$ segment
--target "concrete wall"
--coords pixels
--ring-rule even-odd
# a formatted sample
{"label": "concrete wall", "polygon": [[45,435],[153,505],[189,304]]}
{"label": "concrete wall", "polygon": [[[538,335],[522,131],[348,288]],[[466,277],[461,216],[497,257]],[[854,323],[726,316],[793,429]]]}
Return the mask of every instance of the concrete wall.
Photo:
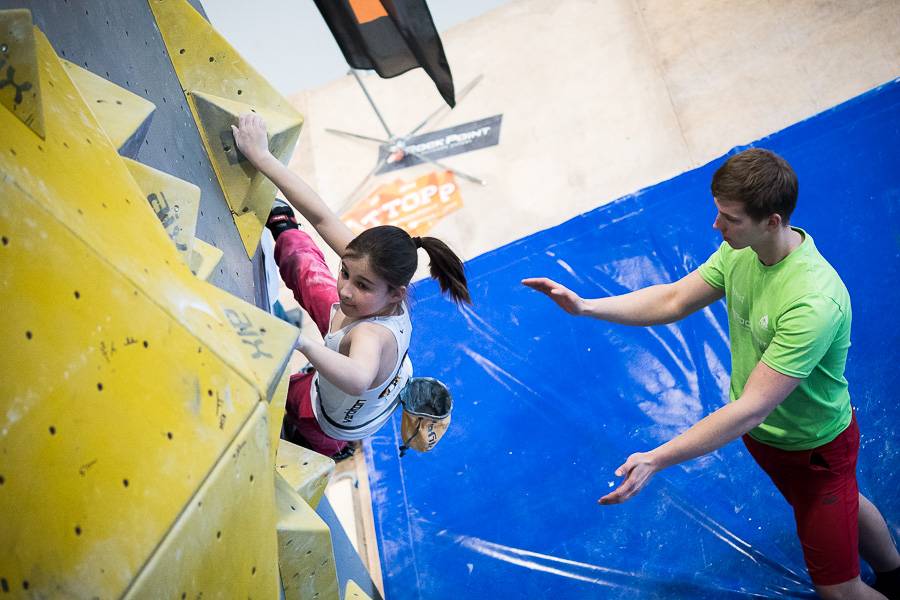
{"label": "concrete wall", "polygon": [[[614,199],[708,162],[736,145],[749,142],[826,109],[900,75],[900,4],[896,0],[840,1],[784,0],[779,2],[688,0],[518,0],[445,32],[442,37],[458,89],[480,73],[485,79],[453,110],[433,124],[436,129],[503,113],[500,146],[445,159],[444,163],[487,180],[486,188],[460,181],[464,208],[448,216],[434,230],[466,259],[565,220]],[[324,130],[330,127],[382,138],[386,135],[354,80],[349,76],[302,95],[300,109],[308,117],[293,166],[337,209],[376,163],[378,145],[336,137]],[[405,133],[441,104],[437,91],[420,69],[391,80],[363,78],[394,133]],[[367,187],[399,177],[410,179],[432,169],[426,165],[383,175]]]}

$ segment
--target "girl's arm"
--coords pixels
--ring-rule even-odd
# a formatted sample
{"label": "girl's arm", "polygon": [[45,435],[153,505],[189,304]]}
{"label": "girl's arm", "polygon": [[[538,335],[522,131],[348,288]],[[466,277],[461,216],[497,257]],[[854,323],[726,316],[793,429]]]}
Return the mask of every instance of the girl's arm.
{"label": "girl's arm", "polygon": [[372,327],[380,327],[367,324],[360,324],[347,336],[351,336],[348,357],[321,344],[311,342],[302,337],[298,338],[295,348],[306,356],[309,361],[323,377],[332,383],[342,391],[352,396],[360,396],[375,385],[380,366],[382,353],[386,340]]}
{"label": "girl's arm", "polygon": [[317,193],[269,152],[265,121],[258,115],[250,113],[240,116],[238,127],[232,126],[233,135],[238,148],[251,164],[273,182],[285,196],[288,202],[302,214],[316,230],[324,240],[339,256],[343,256],[348,243],[355,237],[352,232],[322,200]]}

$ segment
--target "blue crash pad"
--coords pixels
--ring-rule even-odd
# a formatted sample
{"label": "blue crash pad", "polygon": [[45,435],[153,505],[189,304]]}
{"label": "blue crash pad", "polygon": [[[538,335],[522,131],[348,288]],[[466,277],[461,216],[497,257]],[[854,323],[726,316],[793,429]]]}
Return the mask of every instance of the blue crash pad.
{"label": "blue crash pad", "polygon": [[[545,297],[520,285],[522,277],[549,276],[587,297],[624,293],[650,284],[675,281],[699,266],[722,241],[711,227],[715,214],[708,183],[723,158],[472,260],[467,264],[474,306],[458,309],[429,280],[414,286],[412,355],[417,374],[435,376],[448,384],[456,398],[452,427],[433,453],[398,456],[399,414],[370,440],[367,454],[387,598],[394,600],[462,598],[528,598],[701,599],[813,597],[789,508],[739,442],[657,475],[644,491],[625,505],[604,508],[595,502],[617,481],[612,472],[632,452],[652,449],[722,405],[727,397],[730,364],[724,303],[718,303],[675,325],[640,329],[569,317]],[[779,152],[796,168],[800,182],[800,200],[792,222],[808,230],[850,289],[854,314],[848,377],[863,436],[859,472],[861,490],[881,508],[896,536],[900,532],[898,368],[900,282],[900,80],[894,81],[753,144]]]}

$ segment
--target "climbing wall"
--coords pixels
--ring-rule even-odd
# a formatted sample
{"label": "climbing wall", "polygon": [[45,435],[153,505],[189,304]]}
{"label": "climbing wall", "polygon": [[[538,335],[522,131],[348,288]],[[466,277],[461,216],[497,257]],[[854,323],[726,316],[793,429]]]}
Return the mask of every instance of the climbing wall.
{"label": "climbing wall", "polygon": [[[175,71],[149,3],[144,0],[119,1],[115,0],[0,0],[0,9],[29,8],[36,27],[43,31],[60,57],[156,106],[142,135],[126,146],[124,155],[150,167],[191,183],[200,189],[196,237],[222,252],[221,260],[209,274],[209,281],[217,287],[259,306],[266,306],[265,277],[259,253],[255,251],[250,261],[238,230],[234,227],[232,214],[207,153],[187,99]],[[195,0],[190,4],[202,13],[201,3]],[[93,100],[91,107],[106,106]]]}
{"label": "climbing wall", "polygon": [[[263,301],[257,245],[274,192],[241,158],[213,167],[225,150],[221,143],[238,113],[257,109],[273,119],[272,152],[287,161],[302,121],[276,93],[251,77],[253,72],[185,0],[152,0],[156,15],[142,2],[28,3],[31,10],[0,4],[0,216],[0,300],[6,314],[0,328],[5,347],[0,367],[0,541],[0,592],[26,597],[169,598],[277,598],[280,592],[332,600],[340,597],[329,528],[314,511],[334,466],[332,460],[277,441],[288,382],[287,364],[298,330],[257,307]],[[250,94],[246,105],[222,97],[228,91],[202,82],[185,83],[185,72],[174,70],[158,30],[169,32],[187,23],[207,44],[189,47],[226,59],[231,70],[216,71],[209,80],[268,89],[269,95]],[[184,95],[211,90],[221,95],[209,103],[221,113],[211,125]],[[195,64],[190,76],[204,72]]]}

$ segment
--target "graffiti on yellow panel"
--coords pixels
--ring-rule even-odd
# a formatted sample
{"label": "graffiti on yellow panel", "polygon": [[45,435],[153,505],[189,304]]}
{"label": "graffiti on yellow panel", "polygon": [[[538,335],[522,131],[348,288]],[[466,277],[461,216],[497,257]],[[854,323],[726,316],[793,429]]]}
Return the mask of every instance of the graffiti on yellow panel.
{"label": "graffiti on yellow panel", "polygon": [[356,233],[378,225],[394,225],[402,228],[412,235],[424,235],[433,228],[440,219],[462,207],[462,199],[452,171],[430,172],[412,181],[397,180],[379,187],[366,198],[360,201],[352,207],[342,216],[342,220]]}
{"label": "graffiti on yellow panel", "polygon": [[45,133],[38,63],[38,57],[30,11],[26,9],[0,10],[0,103],[41,138],[45,138]]}
{"label": "graffiti on yellow panel", "polygon": [[138,162],[127,158],[123,159],[154,212],[186,264],[190,263],[194,238],[198,217],[201,192],[198,186],[186,181]]}

